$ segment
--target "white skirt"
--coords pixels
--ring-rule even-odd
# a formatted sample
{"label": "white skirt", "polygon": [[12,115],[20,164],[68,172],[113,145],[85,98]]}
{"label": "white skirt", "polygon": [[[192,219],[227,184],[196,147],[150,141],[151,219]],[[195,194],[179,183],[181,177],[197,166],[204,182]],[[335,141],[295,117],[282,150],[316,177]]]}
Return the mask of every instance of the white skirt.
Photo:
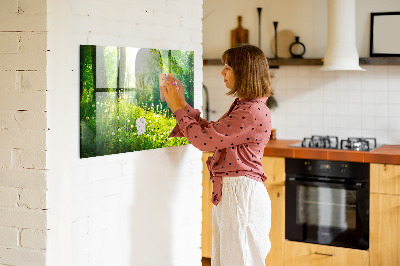
{"label": "white skirt", "polygon": [[222,195],[221,200],[217,206],[213,205],[212,218],[213,227],[212,248],[212,266],[261,266],[265,265],[265,259],[271,247],[269,235],[271,224],[271,202],[267,191],[263,183],[243,176],[237,177],[222,177]]}

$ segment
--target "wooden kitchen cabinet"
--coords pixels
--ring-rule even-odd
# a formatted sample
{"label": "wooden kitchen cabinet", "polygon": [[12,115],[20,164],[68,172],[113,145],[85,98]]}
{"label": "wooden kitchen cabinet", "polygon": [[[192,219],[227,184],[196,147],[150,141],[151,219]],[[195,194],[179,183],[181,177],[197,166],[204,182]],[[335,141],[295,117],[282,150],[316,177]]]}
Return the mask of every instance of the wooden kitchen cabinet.
{"label": "wooden kitchen cabinet", "polygon": [[[265,184],[266,187],[271,200],[272,210],[272,216],[270,238],[272,247],[266,259],[266,266],[272,266],[283,265],[284,223],[284,182],[285,178],[284,169],[284,165],[285,159],[282,157],[263,157],[262,161],[266,174],[268,178]],[[212,205],[211,201],[212,189],[212,184],[209,179],[210,178],[206,163],[207,158],[213,154],[210,152],[205,152],[203,155],[203,179],[202,210],[202,257],[210,258],[212,254]]]}
{"label": "wooden kitchen cabinet", "polygon": [[370,189],[371,193],[378,193],[396,195],[400,195],[400,165],[382,164],[378,164],[370,163]]}
{"label": "wooden kitchen cabinet", "polygon": [[285,248],[284,249],[285,254],[284,265],[287,266],[359,266],[364,266],[369,265],[369,255],[368,251],[345,248],[313,244],[290,241],[286,240],[284,244]]}
{"label": "wooden kitchen cabinet", "polygon": [[210,152],[204,152],[202,156],[203,166],[203,179],[202,184],[203,188],[202,197],[202,232],[201,239],[202,257],[211,258],[212,252],[212,207],[213,205],[211,201],[212,191],[212,182],[210,181],[210,177],[208,169],[206,165],[206,160],[207,162],[208,157],[214,154]]}
{"label": "wooden kitchen cabinet", "polygon": [[377,194],[373,193],[370,197],[370,254],[371,266],[385,266],[400,265],[400,196],[396,195],[391,195]]}
{"label": "wooden kitchen cabinet", "polygon": [[284,188],[285,180],[285,158],[281,157],[276,157],[264,156],[262,159],[263,168],[268,178],[265,183],[271,202],[271,230],[269,235],[271,243],[271,249],[266,259],[266,266],[270,266],[283,265],[284,236],[285,234],[285,187]]}
{"label": "wooden kitchen cabinet", "polygon": [[269,236],[271,243],[271,249],[268,254],[266,258],[266,266],[270,266],[283,265],[284,236],[285,234],[285,224],[284,220],[285,216],[284,209],[285,211],[285,193],[285,187],[283,186],[271,185],[265,184],[271,201],[271,228]]}
{"label": "wooden kitchen cabinet", "polygon": [[378,164],[370,164],[371,172],[370,176],[371,182],[370,209],[370,266],[383,266],[400,265],[400,183],[400,165]]}

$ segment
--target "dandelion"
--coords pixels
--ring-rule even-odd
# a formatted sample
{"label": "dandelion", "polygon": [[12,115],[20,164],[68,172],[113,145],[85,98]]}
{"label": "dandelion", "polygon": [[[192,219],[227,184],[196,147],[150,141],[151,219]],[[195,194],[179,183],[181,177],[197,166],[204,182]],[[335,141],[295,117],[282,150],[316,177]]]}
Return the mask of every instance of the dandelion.
{"label": "dandelion", "polygon": [[133,125],[131,125],[131,128],[133,128]]}
{"label": "dandelion", "polygon": [[87,120],[89,120],[89,117],[86,117]]}
{"label": "dandelion", "polygon": [[115,132],[112,132],[113,137],[115,134]]}
{"label": "dandelion", "polygon": [[118,128],[118,132],[122,131],[121,130],[121,128]]}

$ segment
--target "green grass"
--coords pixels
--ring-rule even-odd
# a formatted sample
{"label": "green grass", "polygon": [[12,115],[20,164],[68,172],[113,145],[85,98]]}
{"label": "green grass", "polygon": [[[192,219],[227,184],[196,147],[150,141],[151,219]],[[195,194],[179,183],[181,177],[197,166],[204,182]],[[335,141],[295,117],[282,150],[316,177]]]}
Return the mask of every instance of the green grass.
{"label": "green grass", "polygon": [[[118,102],[112,96],[108,99],[97,102],[96,110],[93,110],[93,103],[90,102],[81,106],[81,110],[90,109],[95,114],[83,118],[81,122],[81,158],[144,150],[189,144],[189,141],[185,138],[168,138],[168,135],[176,124],[175,118],[166,110],[161,108],[161,106],[152,106],[149,108],[145,108],[135,105],[129,96],[122,96]],[[137,135],[136,120],[141,117],[146,118],[146,134]]]}

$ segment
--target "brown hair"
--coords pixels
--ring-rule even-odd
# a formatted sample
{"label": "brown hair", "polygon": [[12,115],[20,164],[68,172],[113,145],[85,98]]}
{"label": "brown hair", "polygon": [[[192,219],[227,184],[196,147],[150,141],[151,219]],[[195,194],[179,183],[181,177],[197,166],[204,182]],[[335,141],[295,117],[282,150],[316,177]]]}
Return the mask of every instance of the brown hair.
{"label": "brown hair", "polygon": [[234,88],[229,91],[226,95],[233,95],[240,98],[250,98],[252,99],[262,97],[268,97],[273,95],[269,70],[268,62],[262,50],[255,46],[251,45],[240,45],[240,46],[226,50],[222,55],[221,59],[223,63],[228,65],[234,70],[235,80]]}

